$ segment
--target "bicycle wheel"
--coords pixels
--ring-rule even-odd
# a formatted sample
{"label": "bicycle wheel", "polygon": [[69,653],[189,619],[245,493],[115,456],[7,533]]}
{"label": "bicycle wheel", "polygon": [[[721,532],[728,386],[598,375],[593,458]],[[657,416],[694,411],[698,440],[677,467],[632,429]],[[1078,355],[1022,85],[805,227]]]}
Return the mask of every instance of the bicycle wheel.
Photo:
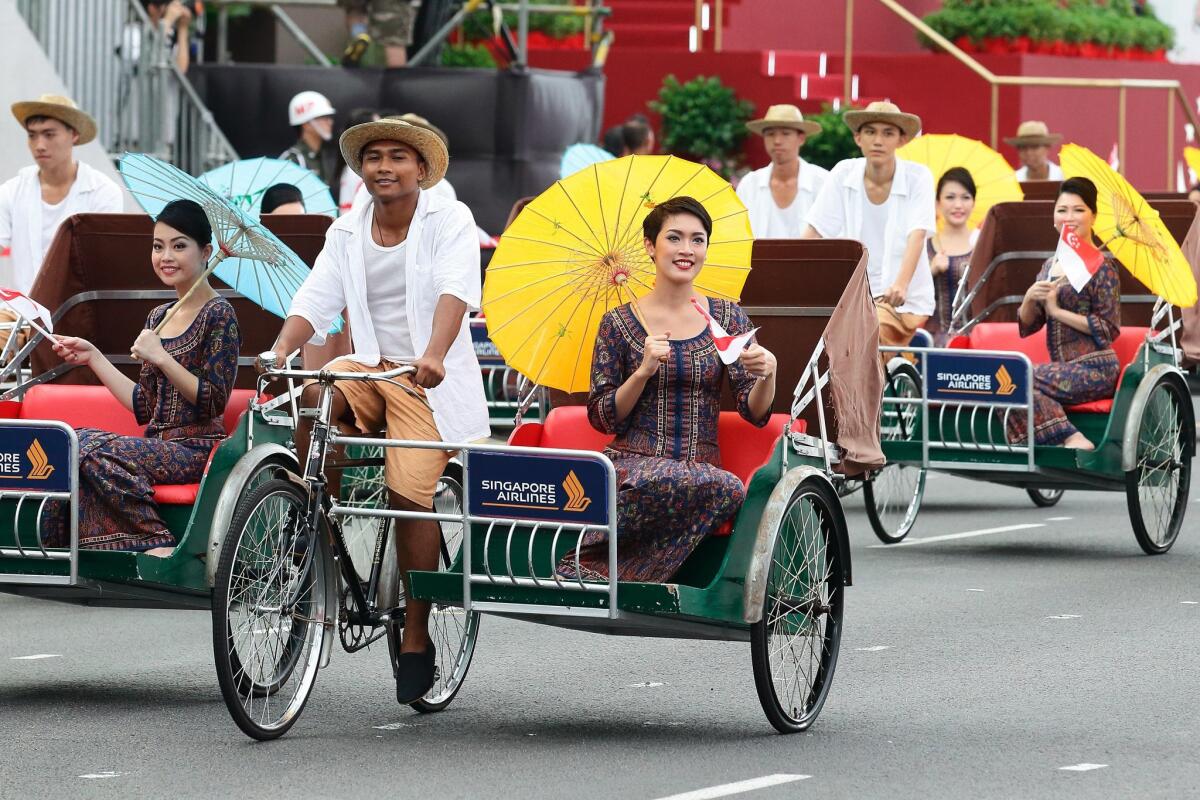
{"label": "bicycle wheel", "polygon": [[783,734],[804,731],[815,721],[829,692],[839,652],[843,612],[843,560],[837,530],[842,518],[836,511],[837,498],[819,479],[811,478],[800,483],[790,497],[776,531],[762,619],[751,626],[751,651],[755,684],[762,707],[772,725]]}
{"label": "bicycle wheel", "polygon": [[[272,479],[259,485],[240,502],[222,547],[213,596],[213,642],[218,681],[229,712],[240,729],[249,736],[263,741],[280,737],[296,722],[311,692],[319,666],[326,629],[324,600],[325,566],[320,541],[309,533],[305,519],[308,498],[304,490],[288,480]],[[307,548],[315,548],[308,559]]]}
{"label": "bicycle wheel", "polygon": [[[885,544],[898,543],[906,537],[915,523],[923,497],[927,471],[920,467],[893,463],[887,465],[865,481],[863,486],[864,500],[869,521],[876,536]],[[917,437],[918,407],[914,405],[900,405],[884,404],[881,415],[881,440],[886,441],[912,441]],[[897,361],[888,366],[889,378],[885,385],[885,397],[921,398],[920,374],[911,364]]]}
{"label": "bicycle wheel", "polygon": [[1063,489],[1050,489],[1028,488],[1025,491],[1035,506],[1042,508],[1054,507],[1061,499],[1064,493]]}
{"label": "bicycle wheel", "polygon": [[[480,614],[466,613],[461,607],[442,603],[434,603],[431,608],[429,626],[430,637],[436,649],[437,661],[434,685],[424,697],[409,705],[419,712],[430,713],[444,710],[455,697],[467,675],[478,637]],[[435,512],[448,514],[462,514],[463,480],[461,465],[450,463],[438,484],[434,499]],[[442,551],[439,560],[439,571],[447,571],[452,567],[461,547],[464,531],[462,523],[442,522],[440,526],[442,537]],[[381,582],[381,605],[397,605],[389,597],[397,597],[402,590],[393,547],[390,540],[385,558],[383,575],[394,576],[386,586]],[[391,661],[394,671],[400,648],[402,623],[392,623],[387,626],[387,636]]]}
{"label": "bicycle wheel", "polygon": [[1129,422],[1138,426],[1134,469],[1126,472],[1127,507],[1136,540],[1145,553],[1152,555],[1168,552],[1176,540],[1185,514],[1190,485],[1191,449],[1186,439],[1189,434],[1184,408],[1190,400],[1174,381],[1162,378],[1151,389],[1139,418]]}

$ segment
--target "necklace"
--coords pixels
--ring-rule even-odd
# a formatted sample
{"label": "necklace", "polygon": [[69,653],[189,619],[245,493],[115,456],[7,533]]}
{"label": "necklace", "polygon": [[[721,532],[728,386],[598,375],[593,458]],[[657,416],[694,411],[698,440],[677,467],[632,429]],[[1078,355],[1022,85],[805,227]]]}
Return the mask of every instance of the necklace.
{"label": "necklace", "polygon": [[383,229],[376,216],[372,213],[372,222],[378,237],[379,245],[385,248],[398,245],[406,239],[407,231],[406,227],[398,238],[394,245],[388,245],[383,233]]}

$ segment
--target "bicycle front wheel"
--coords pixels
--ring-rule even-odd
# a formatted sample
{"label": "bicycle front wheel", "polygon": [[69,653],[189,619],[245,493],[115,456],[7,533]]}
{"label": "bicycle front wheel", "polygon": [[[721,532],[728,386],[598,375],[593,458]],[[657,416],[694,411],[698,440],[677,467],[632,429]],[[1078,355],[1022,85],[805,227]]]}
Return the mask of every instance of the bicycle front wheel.
{"label": "bicycle front wheel", "polygon": [[321,556],[321,541],[307,529],[307,492],[288,480],[272,479],[260,484],[240,501],[222,547],[213,594],[213,642],[218,681],[229,712],[240,729],[253,739],[266,740],[281,737],[297,720],[311,692],[319,666],[326,629],[324,595],[326,563]]}

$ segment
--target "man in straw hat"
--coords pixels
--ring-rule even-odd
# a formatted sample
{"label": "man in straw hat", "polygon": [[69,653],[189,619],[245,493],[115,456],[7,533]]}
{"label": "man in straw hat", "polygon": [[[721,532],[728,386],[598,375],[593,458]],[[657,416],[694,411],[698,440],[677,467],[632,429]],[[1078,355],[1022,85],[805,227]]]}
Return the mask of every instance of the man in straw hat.
{"label": "man in straw hat", "polygon": [[764,117],[747,123],[748,130],[761,136],[771,162],[766,166],[747,174],[738,185],[737,194],[746,206],[755,238],[792,239],[801,238],[807,213],[828,176],[828,171],[801,158],[800,151],[809,136],[821,132],[819,124],[805,120],[800,110],[793,104],[772,105]]}
{"label": "man in straw hat", "polygon": [[902,111],[892,102],[876,101],[863,110],[848,111],[843,116],[864,156],[836,164],[808,216],[805,238],[838,237],[857,239],[866,246],[868,257],[868,278],[878,313],[881,345],[907,346],[918,327],[933,313],[935,304],[932,278],[925,246],[926,236],[935,229],[934,181],[926,166],[896,158],[895,151],[920,131],[920,117]]}
{"label": "man in straw hat", "polygon": [[[11,106],[13,115],[26,132],[28,144],[34,163],[0,186],[0,248],[10,247],[14,276],[11,287],[28,294],[40,269],[44,257],[61,223],[71,215],[89,212],[118,213],[123,210],[123,193],[116,183],[97,170],[75,159],[73,147],[91,142],[96,137],[96,122],[69,98],[56,95],[43,95],[36,100],[17,102]],[[0,323],[11,323],[17,317],[6,309],[0,309]],[[11,328],[0,325],[0,350],[7,343]]]}
{"label": "man in straw hat", "polygon": [[[271,353],[260,355],[260,365],[276,363],[305,343],[322,344],[334,319],[345,309],[352,332],[353,354],[328,364],[328,370],[373,373],[410,362],[417,371],[398,379],[405,387],[382,381],[335,383],[332,417],[367,434],[385,430],[392,439],[461,442],[487,438],[490,434],[484,386],[465,317],[468,310],[478,308],[481,300],[480,257],[473,217],[466,206],[428,191],[445,173],[449,158],[443,142],[434,132],[396,119],[382,119],[348,128],[339,141],[346,163],[363,178],[372,202],[333,221],[311,274],[298,291]],[[440,450],[386,448],[385,475],[391,509],[429,512],[437,483],[451,454]],[[428,636],[429,603],[410,599],[407,603],[405,627],[397,677],[397,699],[404,705],[421,698],[434,683],[434,647]],[[398,518],[396,541],[398,563],[401,571],[438,569],[440,530],[436,522]],[[311,422],[304,421],[295,435],[298,452],[307,454]],[[319,398],[315,386],[306,388],[302,402],[310,409]]]}
{"label": "man in straw hat", "polygon": [[[449,152],[449,143],[447,135],[438,127],[422,116],[410,112],[399,115],[392,115],[387,118],[397,119],[434,132],[441,140]],[[457,194],[449,180],[444,177],[427,190],[432,193],[440,195],[451,201],[457,200]],[[353,198],[352,209],[356,209],[370,201],[371,196],[364,183],[360,183]]]}
{"label": "man in straw hat", "polygon": [[1046,123],[1034,119],[1020,123],[1016,136],[1003,139],[1006,143],[1015,147],[1022,165],[1016,172],[1016,177],[1019,182],[1036,181],[1062,181],[1065,175],[1057,164],[1049,160],[1049,148],[1056,145],[1062,140],[1062,135],[1050,133]]}

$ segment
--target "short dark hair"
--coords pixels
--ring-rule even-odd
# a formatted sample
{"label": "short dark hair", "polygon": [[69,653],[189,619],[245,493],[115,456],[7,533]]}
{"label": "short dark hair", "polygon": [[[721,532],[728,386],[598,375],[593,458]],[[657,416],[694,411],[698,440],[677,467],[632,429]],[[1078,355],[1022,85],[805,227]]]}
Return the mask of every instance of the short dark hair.
{"label": "short dark hair", "polygon": [[970,172],[966,169],[962,167],[952,167],[945,172],[940,178],[937,184],[935,196],[939,198],[946,183],[957,183],[964,187],[972,197],[976,197],[976,185]]}
{"label": "short dark hair", "polygon": [[618,125],[610,128],[605,131],[602,138],[602,148],[615,157],[621,157],[624,152],[624,138],[623,125]]}
{"label": "short dark hair", "polygon": [[265,190],[261,203],[261,213],[266,214],[272,213],[281,206],[290,203],[303,203],[303,195],[297,187],[287,183],[277,183]]}
{"label": "short dark hair", "polygon": [[643,231],[645,238],[651,241],[655,241],[668,217],[681,214],[687,214],[696,217],[701,223],[706,233],[706,238],[711,238],[713,225],[711,217],[703,205],[697,200],[688,196],[677,196],[658,204],[645,218],[643,222]]}
{"label": "short dark hair", "polygon": [[45,115],[34,115],[27,117],[24,121],[24,126],[28,129],[29,124],[36,124],[49,121],[53,121],[58,122],[64,126],[67,130],[74,133],[78,133],[73,127],[66,122],[56,117]]}
{"label": "short dark hair", "polygon": [[1058,196],[1065,194],[1072,194],[1081,198],[1085,204],[1094,214],[1098,213],[1098,191],[1096,185],[1089,179],[1085,177],[1073,177],[1065,180],[1061,183]]}
{"label": "short dark hair", "polygon": [[632,118],[621,126],[622,139],[624,147],[631,152],[635,151],[646,143],[652,134],[652,130],[648,122],[643,119]]}
{"label": "short dark hair", "polygon": [[201,249],[212,242],[212,228],[209,219],[201,206],[195,201],[188,199],[178,199],[167,204],[158,215],[155,221],[164,223],[195,240]]}

